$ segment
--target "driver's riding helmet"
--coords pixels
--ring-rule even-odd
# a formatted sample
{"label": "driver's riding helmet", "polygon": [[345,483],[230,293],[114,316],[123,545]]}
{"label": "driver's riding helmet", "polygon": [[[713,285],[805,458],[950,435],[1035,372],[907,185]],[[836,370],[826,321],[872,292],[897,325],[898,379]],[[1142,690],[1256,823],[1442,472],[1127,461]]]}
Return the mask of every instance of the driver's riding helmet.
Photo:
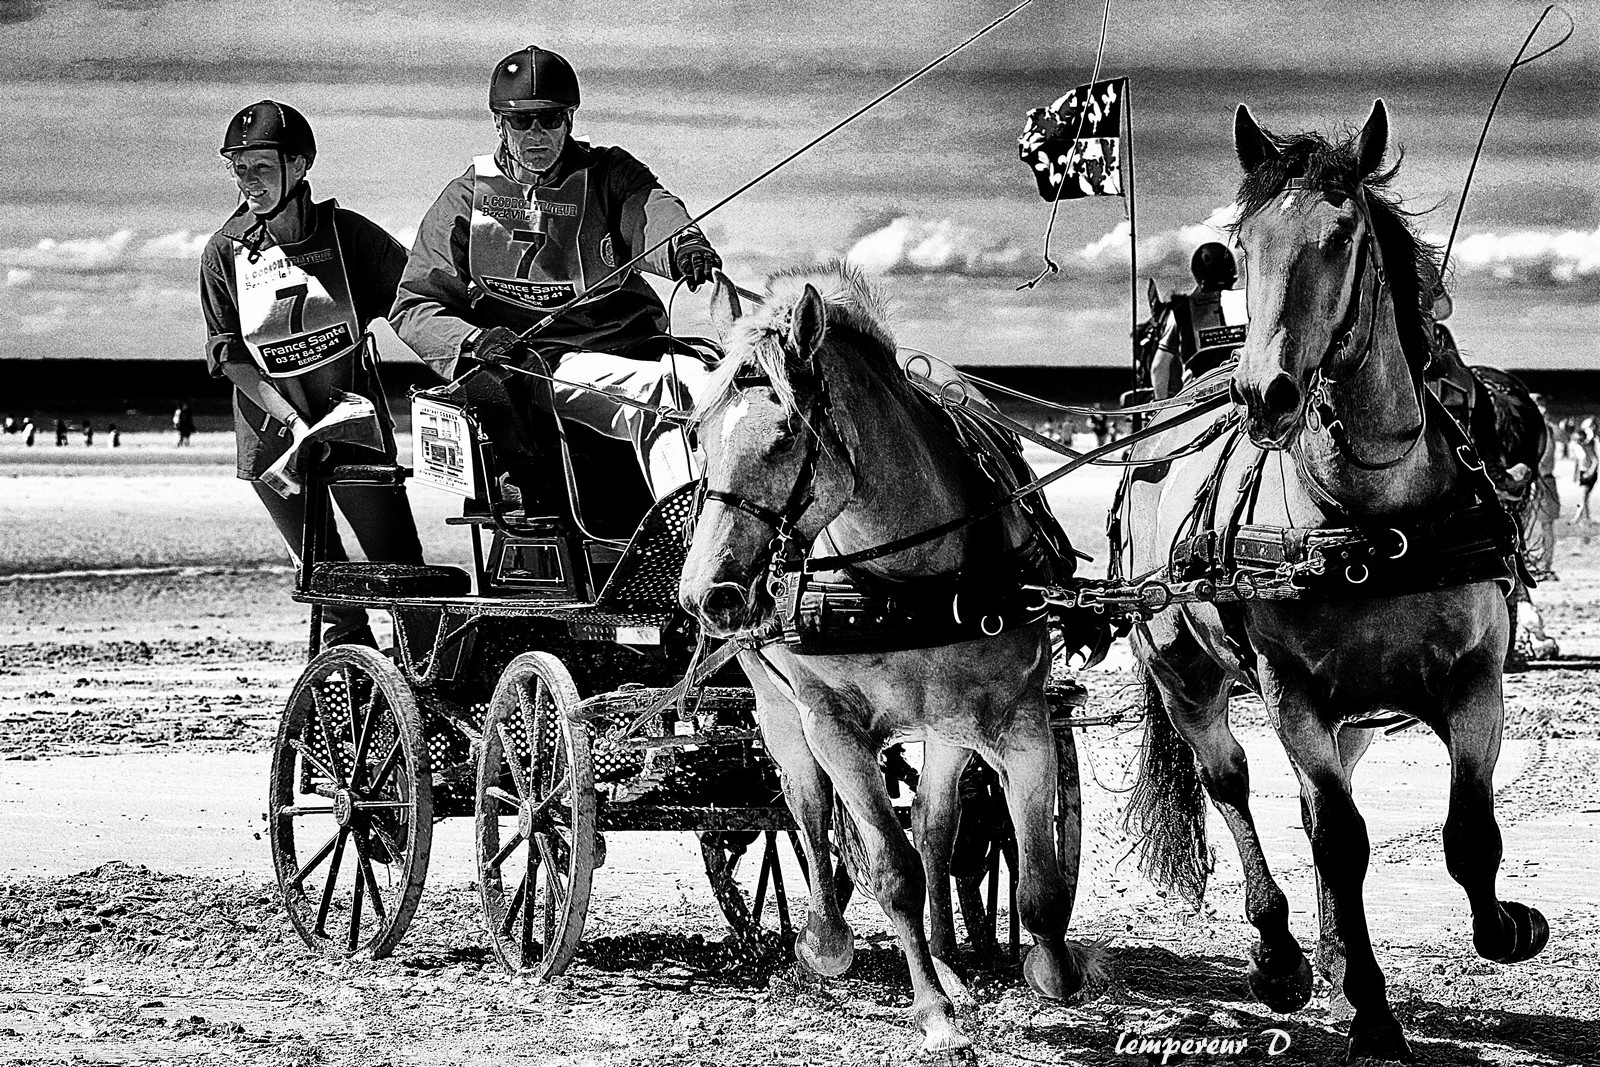
{"label": "driver's riding helmet", "polygon": [[1237,270],[1234,256],[1226,245],[1216,242],[1208,242],[1199,246],[1193,254],[1191,261],[1191,272],[1196,281],[1205,287],[1218,290],[1231,288],[1237,279]]}
{"label": "driver's riding helmet", "polygon": [[532,44],[507,56],[498,63],[492,76],[489,94],[489,109],[496,113],[549,110],[556,108],[575,108],[581,103],[577,77],[568,61],[556,53]]}
{"label": "driver's riding helmet", "polygon": [[224,158],[231,158],[235,153],[257,149],[277,150],[279,156],[280,174],[280,195],[274,214],[285,205],[289,190],[287,186],[287,157],[296,156],[304,158],[308,169],[314,161],[317,148],[311,126],[303,114],[293,107],[268,99],[248,106],[237,113],[228,124],[219,152]]}

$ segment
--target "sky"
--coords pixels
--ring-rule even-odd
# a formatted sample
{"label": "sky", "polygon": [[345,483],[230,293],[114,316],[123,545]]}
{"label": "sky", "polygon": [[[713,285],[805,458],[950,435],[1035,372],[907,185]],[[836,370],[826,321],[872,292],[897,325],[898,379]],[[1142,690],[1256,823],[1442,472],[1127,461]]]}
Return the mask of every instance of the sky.
{"label": "sky", "polygon": [[[805,0],[547,0],[531,3],[154,0],[0,0],[0,359],[98,355],[192,359],[202,340],[193,278],[200,248],[236,202],[214,154],[228,115],[263,95],[293,102],[313,118],[322,148],[311,178],[319,196],[334,195],[408,242],[433,195],[489,144],[484,79],[494,59],[529,40],[558,48],[579,68],[585,92],[578,133],[631,149],[698,212],[1018,2],[897,0],[842,5]],[[1082,202],[1058,217],[1051,250],[1064,269],[1031,293],[1014,291],[1036,269],[1047,215],[1014,151],[1022,115],[1088,77],[1100,28],[1101,5],[1037,0],[969,49],[710,218],[706,228],[746,284],[781,266],[849,253],[884,276],[910,344],[953,347],[957,362],[1121,362],[1130,311],[1126,201]],[[1507,1],[1116,2],[1112,4],[1103,70],[1131,77],[1138,153],[1139,268],[1165,291],[1187,284],[1187,252],[1223,214],[1238,179],[1228,135],[1233,105],[1245,99],[1271,129],[1333,128],[1360,121],[1381,94],[1406,152],[1401,189],[1425,210],[1419,227],[1442,242],[1490,97],[1542,4]],[[1600,2],[1567,4],[1579,24],[1571,43],[1515,76],[1480,164],[1455,257],[1461,343],[1509,364],[1591,366],[1600,319]],[[1553,15],[1540,40],[1553,40],[1565,22]]]}

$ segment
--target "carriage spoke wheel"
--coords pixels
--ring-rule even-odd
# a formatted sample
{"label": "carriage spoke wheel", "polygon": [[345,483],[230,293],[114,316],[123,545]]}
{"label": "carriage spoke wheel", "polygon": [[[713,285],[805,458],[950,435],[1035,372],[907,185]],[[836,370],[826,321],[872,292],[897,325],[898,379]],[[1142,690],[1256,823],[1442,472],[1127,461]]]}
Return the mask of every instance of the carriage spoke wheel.
{"label": "carriage spoke wheel", "polygon": [[[699,836],[707,876],[721,911],[738,942],[752,948],[790,945],[798,922],[802,926],[809,893],[809,871],[797,831],[707,831]],[[842,866],[834,873],[841,910],[847,905],[854,887]]]}
{"label": "carriage spoke wheel", "polygon": [[391,662],[375,650],[359,646],[337,646],[315,657],[297,681],[280,721],[270,772],[269,833],[277,878],[291,923],[308,946],[329,954],[386,956],[401,939],[415,912],[426,877],[432,834],[431,775],[418,705],[408,683]]}
{"label": "carriage spoke wheel", "polygon": [[597,845],[596,804],[588,726],[568,721],[567,713],[579,697],[566,668],[553,655],[533,652],[516,656],[501,675],[484,720],[475,800],[477,865],[487,927],[496,956],[509,971],[530,973],[541,980],[561,974],[577,952],[586,917]]}
{"label": "carriage spoke wheel", "polygon": [[[956,879],[956,899],[967,931],[969,944],[980,952],[997,952],[1000,886],[1006,884],[1009,915],[1008,943],[1013,954],[1020,952],[1020,924],[1015,901],[1018,861],[1015,837],[1008,816],[1002,837],[991,843],[984,874]],[[1074,907],[1081,859],[1082,816],[1080,779],[1074,732],[1069,726],[1053,731],[1057,762],[1054,825],[1056,850],[1067,892],[1065,903],[1069,916]],[[1005,803],[996,785],[995,801]]]}

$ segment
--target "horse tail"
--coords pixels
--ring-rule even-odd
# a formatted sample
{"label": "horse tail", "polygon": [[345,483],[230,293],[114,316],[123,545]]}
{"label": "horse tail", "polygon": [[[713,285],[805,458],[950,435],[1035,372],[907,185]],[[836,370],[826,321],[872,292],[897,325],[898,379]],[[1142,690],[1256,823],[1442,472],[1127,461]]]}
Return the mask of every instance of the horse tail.
{"label": "horse tail", "polygon": [[1206,798],[1192,750],[1171,723],[1151,674],[1144,673],[1145,735],[1138,774],[1130,794],[1123,827],[1138,839],[1139,869],[1148,877],[1198,903],[1203,897],[1211,867],[1206,835]]}
{"label": "horse tail", "polygon": [[858,826],[841,800],[835,792],[833,826],[834,847],[843,863],[846,871],[857,890],[866,898],[875,900],[871,875],[872,868],[865,844]]}

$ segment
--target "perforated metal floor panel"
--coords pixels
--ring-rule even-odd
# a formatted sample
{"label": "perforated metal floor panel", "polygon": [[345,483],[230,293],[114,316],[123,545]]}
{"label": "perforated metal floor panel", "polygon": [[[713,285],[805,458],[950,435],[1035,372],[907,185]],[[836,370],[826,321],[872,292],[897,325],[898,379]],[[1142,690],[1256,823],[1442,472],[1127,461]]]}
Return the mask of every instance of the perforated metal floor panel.
{"label": "perforated metal floor panel", "polygon": [[676,607],[678,586],[686,556],[685,529],[694,509],[697,483],[690,483],[676,490],[656,503],[643,520],[594,605],[595,611],[618,614],[671,612]]}

